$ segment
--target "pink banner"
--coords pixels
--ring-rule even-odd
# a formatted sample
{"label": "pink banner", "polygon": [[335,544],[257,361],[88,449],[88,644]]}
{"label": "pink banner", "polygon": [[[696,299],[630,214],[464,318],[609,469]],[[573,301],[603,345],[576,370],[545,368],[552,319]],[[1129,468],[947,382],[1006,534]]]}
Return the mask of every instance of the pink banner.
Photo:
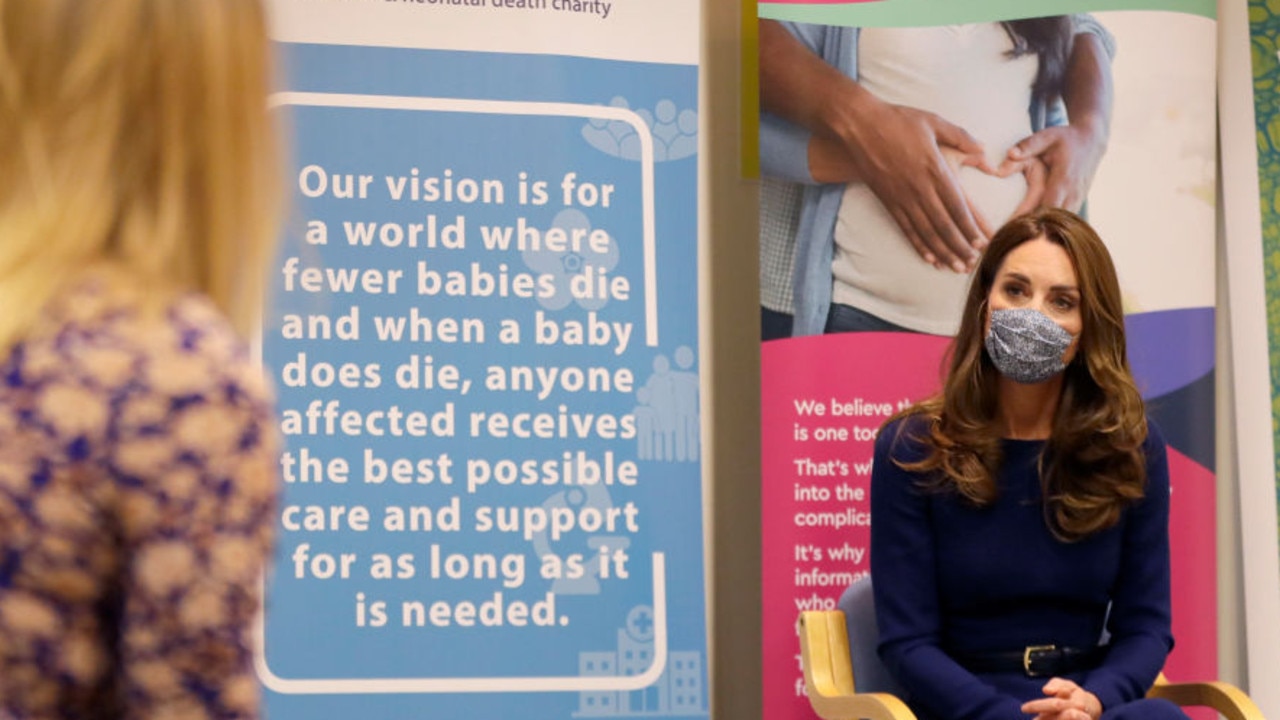
{"label": "pink banner", "polygon": [[[832,607],[848,583],[868,570],[870,457],[875,430],[898,408],[937,390],[940,365],[968,280],[963,274],[919,266],[918,249],[894,235],[898,227],[869,180],[840,179],[848,165],[819,160],[871,150],[850,145],[832,151],[831,137],[857,137],[825,129],[790,91],[801,87],[776,66],[761,67],[761,160],[764,179],[761,200],[762,427],[764,712],[770,720],[811,718],[798,664],[794,622],[800,610]],[[1058,28],[1069,27],[1074,48],[1092,47],[1105,97],[1108,133],[1087,179],[1084,213],[1107,245],[1119,273],[1127,322],[1130,360],[1149,413],[1168,441],[1172,493],[1171,531],[1174,649],[1164,669],[1170,680],[1207,680],[1217,676],[1214,413],[1215,57],[1215,23],[1205,16],[1160,11],[1108,12],[1060,16]],[[842,25],[781,24],[761,27],[762,56],[795,64],[824,61],[898,113],[927,112],[978,137],[990,161],[998,163],[1012,144],[1047,127],[1049,137],[1067,122],[1060,103],[1047,102],[1027,119],[1026,83],[1037,73],[1027,54],[989,53],[960,62],[950,54],[978,44],[999,50],[1018,32],[999,22],[935,28],[859,28],[859,7],[852,3]],[[1014,188],[962,166],[956,180],[996,227],[1008,216],[1033,181]],[[846,324],[855,331],[897,326],[914,332],[823,333]],[[1006,90],[989,94],[996,71],[1008,74]],[[798,44],[769,44],[780,27]]]}

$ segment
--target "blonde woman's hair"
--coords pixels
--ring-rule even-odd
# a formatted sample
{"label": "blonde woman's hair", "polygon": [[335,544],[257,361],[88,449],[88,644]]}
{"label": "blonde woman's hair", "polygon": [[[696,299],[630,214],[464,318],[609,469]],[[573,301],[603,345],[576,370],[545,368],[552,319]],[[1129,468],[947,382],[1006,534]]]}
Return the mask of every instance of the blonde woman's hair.
{"label": "blonde woman's hair", "polygon": [[258,313],[267,262],[274,245],[279,182],[276,134],[265,103],[272,78],[265,12],[258,0],[0,0],[0,251],[0,351],[6,351],[26,333],[43,306],[63,288],[92,272],[114,279],[122,289],[134,291],[144,305],[157,307],[176,293],[192,290],[206,294],[247,333]]}

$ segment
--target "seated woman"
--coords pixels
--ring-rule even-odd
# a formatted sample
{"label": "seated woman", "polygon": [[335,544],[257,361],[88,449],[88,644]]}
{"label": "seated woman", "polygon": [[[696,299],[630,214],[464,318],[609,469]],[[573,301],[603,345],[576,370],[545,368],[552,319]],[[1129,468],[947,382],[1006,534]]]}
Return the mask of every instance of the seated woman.
{"label": "seated woman", "polygon": [[1050,209],[1015,218],[995,234],[969,289],[942,392],[888,422],[877,438],[872,477],[872,571],[882,659],[909,696],[905,700],[920,717],[940,720],[1185,718],[1173,703],[1143,699],[1170,651],[1169,479],[1164,442],[1148,421],[1128,366],[1119,285],[1108,251],[1092,229],[1069,211]]}

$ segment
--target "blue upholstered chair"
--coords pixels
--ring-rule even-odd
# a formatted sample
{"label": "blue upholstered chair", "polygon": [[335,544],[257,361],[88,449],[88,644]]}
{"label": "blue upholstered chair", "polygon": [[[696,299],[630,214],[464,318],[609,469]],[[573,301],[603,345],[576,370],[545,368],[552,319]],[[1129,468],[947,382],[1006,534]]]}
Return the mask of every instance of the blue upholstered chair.
{"label": "blue upholstered chair", "polygon": [[[876,650],[878,638],[870,578],[865,577],[849,586],[841,597],[836,610],[801,612],[798,625],[806,693],[815,712],[825,720],[915,720],[915,716],[900,698],[900,689],[879,660]],[[1167,699],[1181,706],[1202,706],[1212,708],[1230,720],[1264,720],[1260,711],[1248,696],[1236,687],[1223,682],[1170,683],[1160,674],[1147,696]]]}

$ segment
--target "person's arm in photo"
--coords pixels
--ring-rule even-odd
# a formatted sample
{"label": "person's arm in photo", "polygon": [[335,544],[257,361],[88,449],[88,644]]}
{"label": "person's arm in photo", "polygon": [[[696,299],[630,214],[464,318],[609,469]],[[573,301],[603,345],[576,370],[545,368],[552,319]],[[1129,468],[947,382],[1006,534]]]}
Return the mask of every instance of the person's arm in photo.
{"label": "person's arm in photo", "polygon": [[[807,99],[824,93],[823,83],[836,83],[843,77],[839,71],[822,60],[811,45],[807,45],[776,21],[762,20],[759,27],[760,69],[760,94],[762,114],[774,116],[783,123],[793,122],[805,145],[791,150],[804,158],[805,171],[800,180],[818,184],[860,182],[861,178],[851,158],[836,138],[812,132],[821,125],[814,118],[815,110],[805,107]],[[762,144],[770,143],[771,138],[762,138]]]}
{"label": "person's arm in photo", "polygon": [[778,85],[789,81],[772,70],[781,64],[817,58],[821,40],[818,26],[802,26],[816,31],[802,39],[793,36],[777,21],[759,20],[758,67],[761,91],[759,138],[761,168],[764,175],[801,184],[810,185],[836,181],[820,173],[816,176],[809,162],[809,147],[813,134],[810,129],[772,112],[769,108],[773,105],[764,96],[778,91]]}
{"label": "person's arm in photo", "polygon": [[1090,16],[1077,16],[1062,92],[1068,120],[1067,124],[1043,129],[1022,140],[1010,149],[1008,158],[1001,167],[1001,174],[1011,174],[1020,161],[1038,157],[1044,164],[1047,172],[1041,204],[1079,212],[1108,145],[1113,99],[1111,60],[1115,47],[1109,33]]}
{"label": "person's arm in photo", "polygon": [[[965,130],[930,112],[884,102],[827,62],[776,21],[760,21],[760,89],[762,113],[768,113],[810,132],[804,156],[813,181],[834,183],[863,182],[876,194],[914,248],[926,261],[964,271],[991,234],[984,219],[973,211],[942,151],[945,146],[968,156],[970,164],[984,164],[982,146]],[[836,31],[856,32],[842,27]]]}

